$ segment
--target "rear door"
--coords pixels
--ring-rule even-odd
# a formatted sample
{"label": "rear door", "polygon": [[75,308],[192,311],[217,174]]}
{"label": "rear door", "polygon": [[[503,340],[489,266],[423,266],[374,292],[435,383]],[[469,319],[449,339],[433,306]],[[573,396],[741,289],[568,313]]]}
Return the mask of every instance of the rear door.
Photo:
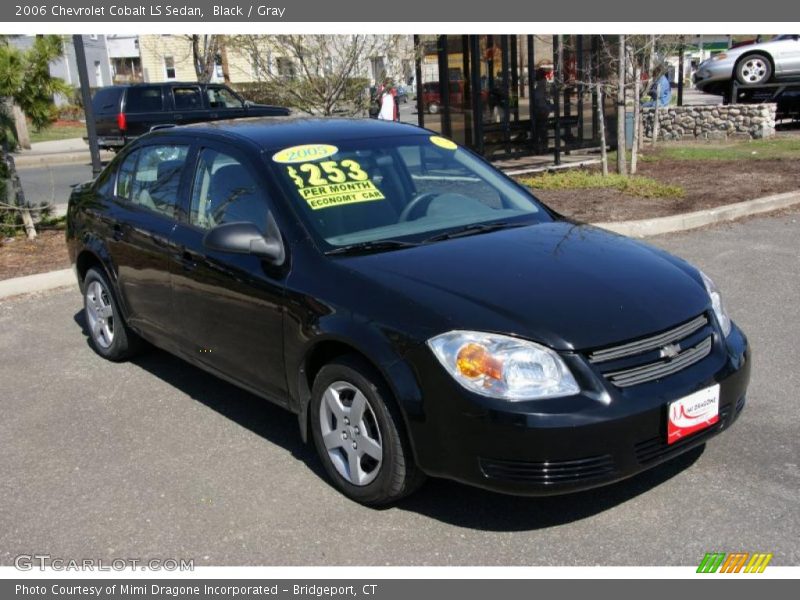
{"label": "rear door", "polygon": [[182,191],[186,189],[185,168],[190,147],[187,143],[161,141],[137,147],[120,161],[114,193],[113,225],[108,243],[112,261],[116,269],[119,287],[130,324],[149,334],[165,346],[171,347],[175,326],[171,298],[171,286],[168,261],[169,239],[176,225],[176,214]]}
{"label": "rear door", "polygon": [[97,135],[103,137],[121,137],[122,133],[118,126],[118,116],[121,111],[121,98],[125,88],[121,87],[108,87],[101,88],[96,91],[92,100],[92,106],[96,127]]}
{"label": "rear door", "polygon": [[231,147],[215,143],[199,149],[184,218],[178,223],[172,237],[173,255],[171,259],[174,309],[180,326],[182,351],[219,373],[281,404],[286,404],[286,385],[284,369],[282,323],[284,296],[284,272],[269,265],[256,256],[212,251],[203,246],[203,236],[214,226],[230,222],[252,222],[264,233],[271,204],[258,170],[248,157]]}
{"label": "rear door", "polygon": [[173,105],[172,122],[177,125],[189,124],[196,122],[209,120],[208,112],[203,99],[201,88],[199,85],[176,85],[170,87],[170,91]]}

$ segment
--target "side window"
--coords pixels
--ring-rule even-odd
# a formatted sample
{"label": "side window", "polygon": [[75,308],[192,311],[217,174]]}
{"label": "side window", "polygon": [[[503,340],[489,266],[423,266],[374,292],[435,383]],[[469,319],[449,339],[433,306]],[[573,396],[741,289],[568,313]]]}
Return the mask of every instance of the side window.
{"label": "side window", "polygon": [[265,198],[250,171],[232,156],[209,149],[203,149],[200,154],[193,186],[190,216],[190,222],[206,230],[223,223],[244,221],[253,223],[264,233],[268,208]]}
{"label": "side window", "polygon": [[[142,148],[138,151],[139,157],[130,185],[129,201],[143,207],[173,217],[178,198],[180,178],[188,155],[188,146],[182,145],[155,145]],[[120,187],[121,176],[118,182],[118,196]]]}
{"label": "side window", "polygon": [[116,190],[115,195],[121,199],[129,200],[135,169],[139,154],[138,150],[129,154],[122,162],[119,169],[116,184]]}
{"label": "side window", "polygon": [[125,112],[133,113],[150,112],[158,112],[163,110],[163,100],[161,87],[155,86],[133,86],[127,89],[127,95],[125,101]]}
{"label": "side window", "polygon": [[211,86],[207,88],[207,95],[210,108],[242,108],[242,101],[234,95],[231,91],[223,87]]}
{"label": "side window", "polygon": [[173,90],[174,105],[176,110],[198,110],[203,108],[202,99],[199,87],[174,87]]}

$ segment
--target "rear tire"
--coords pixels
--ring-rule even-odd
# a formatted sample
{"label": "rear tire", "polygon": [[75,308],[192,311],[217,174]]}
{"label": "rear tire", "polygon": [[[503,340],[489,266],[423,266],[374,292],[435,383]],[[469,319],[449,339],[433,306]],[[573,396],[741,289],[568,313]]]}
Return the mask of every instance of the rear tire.
{"label": "rear tire", "polygon": [[424,475],[415,464],[411,449],[403,428],[402,418],[387,387],[374,369],[358,356],[348,355],[329,363],[320,370],[313,385],[310,415],[314,443],[326,471],[335,486],[348,497],[363,504],[377,506],[393,503],[416,490],[424,480]]}
{"label": "rear tire", "polygon": [[739,83],[747,85],[755,85],[768,83],[772,76],[772,66],[768,57],[763,54],[752,54],[744,56],[737,64],[735,71],[736,78]]}
{"label": "rear tire", "polygon": [[92,347],[101,356],[112,361],[122,361],[128,359],[139,351],[143,345],[143,341],[132,331],[126,325],[119,309],[119,304],[105,274],[100,269],[90,268],[87,272],[83,282],[85,319]]}

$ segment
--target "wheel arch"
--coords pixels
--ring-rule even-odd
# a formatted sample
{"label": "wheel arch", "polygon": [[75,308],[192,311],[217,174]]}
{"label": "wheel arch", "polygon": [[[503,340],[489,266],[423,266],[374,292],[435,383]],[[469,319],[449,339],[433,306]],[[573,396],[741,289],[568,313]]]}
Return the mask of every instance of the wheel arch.
{"label": "wheel arch", "polygon": [[296,395],[298,419],[301,436],[304,442],[308,442],[309,412],[313,382],[322,367],[342,356],[349,355],[356,356],[376,372],[393,396],[389,401],[394,401],[402,416],[404,428],[414,454],[414,441],[411,437],[409,419],[421,413],[421,391],[411,368],[387,343],[376,339],[377,333],[371,334],[362,332],[361,336],[344,336],[340,333],[329,333],[318,336],[306,346],[301,358],[294,371],[296,378]]}

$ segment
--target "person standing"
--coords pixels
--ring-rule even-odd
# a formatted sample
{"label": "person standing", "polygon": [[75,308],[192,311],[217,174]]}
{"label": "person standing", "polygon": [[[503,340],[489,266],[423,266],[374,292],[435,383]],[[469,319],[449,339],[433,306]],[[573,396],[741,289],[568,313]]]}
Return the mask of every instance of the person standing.
{"label": "person standing", "polygon": [[533,110],[536,153],[542,154],[547,152],[549,141],[549,134],[548,123],[550,114],[554,107],[554,105],[548,101],[547,78],[547,70],[543,68],[538,68],[535,72],[535,85],[533,99]]}
{"label": "person standing", "polygon": [[393,91],[394,89],[391,82],[387,82],[382,87],[379,98],[380,100],[380,109],[377,119],[392,121],[396,120],[397,107]]}

